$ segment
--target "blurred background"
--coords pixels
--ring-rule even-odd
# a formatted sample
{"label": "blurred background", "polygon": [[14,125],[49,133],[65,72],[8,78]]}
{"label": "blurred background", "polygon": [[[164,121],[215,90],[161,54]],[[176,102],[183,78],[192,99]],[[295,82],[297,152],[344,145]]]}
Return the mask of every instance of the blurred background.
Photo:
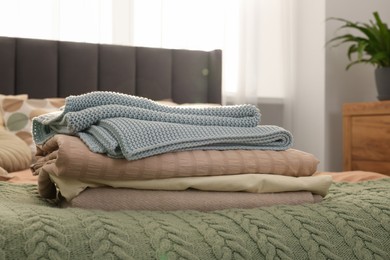
{"label": "blurred background", "polygon": [[327,40],[337,35],[340,23],[326,20],[330,17],[338,17],[354,21],[369,22],[374,11],[378,11],[385,22],[390,23],[390,1],[386,0],[230,0],[0,0],[0,35],[5,36],[126,45],[169,48],[195,49],[200,50],[223,49],[223,98],[225,104],[251,103],[257,105],[262,113],[262,123],[279,125],[291,131],[295,137],[294,147],[314,154],[320,161],[319,170],[334,171],[342,171],[342,107],[343,103],[377,101],[374,77],[374,67],[366,65],[356,65],[346,72],[347,58],[347,46],[331,47],[326,44]]}

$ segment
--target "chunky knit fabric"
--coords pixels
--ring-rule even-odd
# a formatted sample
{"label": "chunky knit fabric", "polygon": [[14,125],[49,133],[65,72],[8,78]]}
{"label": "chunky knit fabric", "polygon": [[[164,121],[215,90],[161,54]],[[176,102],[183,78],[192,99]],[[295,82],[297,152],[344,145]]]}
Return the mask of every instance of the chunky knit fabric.
{"label": "chunky knit fabric", "polygon": [[85,95],[68,97],[63,111],[56,114],[47,114],[34,119],[33,124],[34,141],[38,144],[42,144],[56,133],[62,133],[78,135],[92,151],[107,154],[112,157],[133,160],[167,152],[185,150],[204,149],[217,149],[221,150],[234,149],[250,149],[287,150],[292,144],[292,135],[284,129],[277,126],[258,126],[260,114],[257,108],[251,105],[200,108],[171,107],[160,105],[151,100],[127,95],[109,92],[93,92]]}
{"label": "chunky knit fabric", "polygon": [[110,212],[76,209],[60,209],[39,197],[35,186],[0,183],[0,259],[191,259],[341,259],[390,259],[390,178],[374,181],[355,184],[340,183],[332,185],[329,193],[321,203],[290,206],[283,205],[254,209],[233,209],[204,213],[196,211],[152,212],[144,211],[128,211]]}
{"label": "chunky knit fabric", "polygon": [[115,118],[111,119],[103,119],[97,125],[92,127],[80,135],[81,139],[87,144],[91,151],[107,154],[115,158],[125,157],[128,161],[173,151],[202,149],[205,150],[250,149],[285,150],[291,146],[292,138],[291,134],[287,131],[277,126],[240,127],[202,126],[195,126],[183,124],[176,124],[161,122],[138,120],[126,118]]}
{"label": "chunky knit fabric", "polygon": [[196,125],[213,125],[239,127],[255,127],[260,121],[260,112],[254,105],[242,105],[201,108],[181,107],[166,106],[162,105],[150,99],[112,92],[91,92],[77,96],[70,96],[66,98],[65,105],[62,112],[47,114],[34,119],[33,124],[34,141],[39,145],[58,132],[65,133],[75,133],[83,130],[98,122],[100,119],[109,118],[124,117],[142,120],[166,122]]}

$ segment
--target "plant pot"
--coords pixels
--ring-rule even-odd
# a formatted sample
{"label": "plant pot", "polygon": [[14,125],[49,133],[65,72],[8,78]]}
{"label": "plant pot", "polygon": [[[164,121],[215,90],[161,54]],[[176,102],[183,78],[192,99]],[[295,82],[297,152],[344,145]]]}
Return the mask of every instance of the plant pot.
{"label": "plant pot", "polygon": [[382,68],[377,68],[375,71],[375,77],[377,90],[378,96],[378,100],[390,100],[390,67],[384,67]]}

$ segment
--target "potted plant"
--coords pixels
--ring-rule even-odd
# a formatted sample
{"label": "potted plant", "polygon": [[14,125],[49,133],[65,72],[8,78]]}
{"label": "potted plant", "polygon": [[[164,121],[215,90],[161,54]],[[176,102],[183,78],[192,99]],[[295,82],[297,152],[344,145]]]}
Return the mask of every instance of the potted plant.
{"label": "potted plant", "polygon": [[343,35],[332,38],[328,43],[335,43],[337,46],[345,43],[350,44],[347,54],[350,61],[346,68],[348,70],[353,65],[360,63],[369,63],[376,67],[375,72],[375,77],[379,100],[390,100],[390,30],[387,25],[381,19],[377,11],[373,13],[375,20],[368,23],[354,22],[345,19],[337,18],[330,18],[330,20],[336,20],[345,23],[338,29],[351,29],[357,32],[355,35],[349,32]]}

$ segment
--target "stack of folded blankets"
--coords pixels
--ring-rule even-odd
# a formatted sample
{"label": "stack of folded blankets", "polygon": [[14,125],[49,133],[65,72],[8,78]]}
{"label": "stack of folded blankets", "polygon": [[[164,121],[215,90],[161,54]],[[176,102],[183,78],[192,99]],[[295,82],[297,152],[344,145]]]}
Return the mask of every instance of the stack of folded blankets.
{"label": "stack of folded blankets", "polygon": [[67,97],[62,110],[37,117],[33,121],[33,135],[37,148],[37,161],[32,167],[34,174],[38,175],[38,187],[40,195],[46,198],[62,198],[65,206],[114,210],[128,209],[137,210],[180,210],[191,209],[205,211],[229,208],[251,208],[279,204],[294,204],[318,202],[325,196],[331,183],[330,176],[312,176],[316,171],[318,161],[313,155],[292,148],[292,134],[281,127],[269,125],[260,125],[260,112],[255,106],[247,105],[208,107],[201,108],[195,107],[167,106],[149,99],[111,92],[92,92],[83,95]]}

